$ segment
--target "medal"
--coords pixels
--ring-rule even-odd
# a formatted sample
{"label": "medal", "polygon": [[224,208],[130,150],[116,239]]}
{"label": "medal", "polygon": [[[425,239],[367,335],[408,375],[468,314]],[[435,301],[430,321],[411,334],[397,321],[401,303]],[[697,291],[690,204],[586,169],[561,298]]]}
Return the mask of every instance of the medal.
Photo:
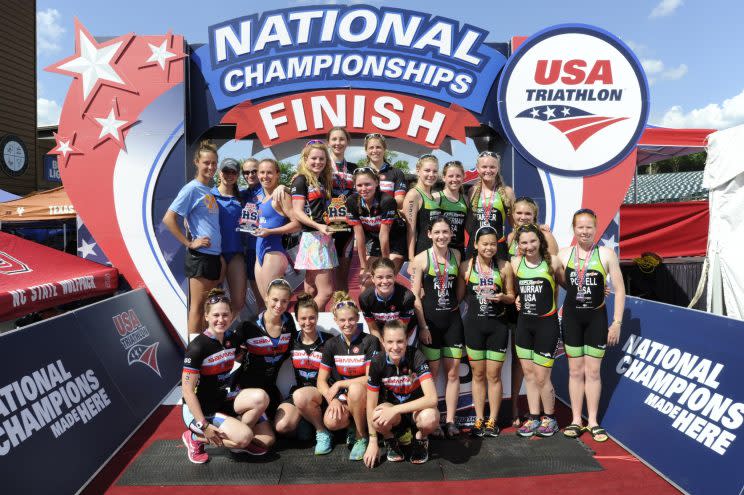
{"label": "medal", "polygon": [[582,266],[579,256],[579,247],[577,243],[575,251],[574,261],[576,274],[576,286],[577,288],[576,301],[582,303],[588,300],[586,289],[584,285],[586,281],[586,274],[594,248],[594,244],[587,252],[587,256]]}
{"label": "medal", "polygon": [[480,222],[480,227],[489,226],[490,224],[490,217],[493,206],[493,196],[497,192],[493,189],[487,201],[483,193],[483,188],[481,187],[480,195],[481,203],[481,207],[483,211],[483,216]]}
{"label": "medal", "polygon": [[[484,276],[479,259],[479,257],[476,257],[476,273],[478,274],[479,282],[478,290],[479,296],[485,299],[492,298],[497,292],[495,284],[495,271],[493,267],[493,262],[492,260],[489,266],[491,284],[484,284]],[[489,278],[485,278],[486,282],[490,279]]]}
{"label": "medal", "polygon": [[448,257],[445,257],[444,264],[444,270],[440,272],[440,264],[434,248],[432,248],[432,255],[434,259],[435,271],[439,287],[437,292],[438,294],[438,303],[440,307],[448,307],[449,299],[447,296],[447,286],[449,265],[448,261]]}

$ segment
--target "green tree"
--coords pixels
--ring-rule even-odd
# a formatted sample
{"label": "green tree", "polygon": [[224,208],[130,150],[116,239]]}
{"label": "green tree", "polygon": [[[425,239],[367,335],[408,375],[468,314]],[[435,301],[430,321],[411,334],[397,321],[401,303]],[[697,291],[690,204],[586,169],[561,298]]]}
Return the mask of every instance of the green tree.
{"label": "green tree", "polygon": [[279,162],[280,172],[280,183],[288,187],[290,187],[292,179],[296,172],[295,167],[292,163],[288,162]]}
{"label": "green tree", "polygon": [[674,157],[664,160],[656,162],[640,167],[638,172],[640,175],[651,174],[677,172],[700,171],[704,169],[707,156],[705,151],[700,152],[687,155]]}

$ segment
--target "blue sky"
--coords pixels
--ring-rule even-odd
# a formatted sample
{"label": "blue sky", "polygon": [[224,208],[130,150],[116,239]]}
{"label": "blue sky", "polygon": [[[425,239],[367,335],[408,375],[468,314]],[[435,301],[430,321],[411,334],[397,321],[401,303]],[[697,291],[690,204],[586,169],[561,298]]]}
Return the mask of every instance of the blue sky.
{"label": "blue sky", "polygon": [[[744,2],[715,0],[637,0],[626,2],[605,2],[566,0],[560,2],[523,0],[519,2],[481,1],[399,0],[395,2],[368,1],[363,3],[394,6],[446,16],[490,31],[489,41],[508,41],[512,35],[529,35],[551,25],[567,22],[580,22],[595,25],[612,32],[628,43],[642,61],[651,83],[651,123],[671,127],[705,127],[721,129],[744,123],[744,66],[739,49],[744,46],[744,29],[740,26],[744,15]],[[38,125],[55,124],[70,81],[69,77],[44,72],[43,68],[74,53],[73,20],[76,16],[95,36],[113,36],[132,32],[145,35],[163,34],[169,30],[183,34],[190,43],[206,42],[208,26],[223,20],[262,11],[264,2],[221,0],[214,2],[131,0],[104,5],[96,0],[37,0]],[[275,0],[270,3],[272,9],[295,6],[346,2],[315,0]]]}

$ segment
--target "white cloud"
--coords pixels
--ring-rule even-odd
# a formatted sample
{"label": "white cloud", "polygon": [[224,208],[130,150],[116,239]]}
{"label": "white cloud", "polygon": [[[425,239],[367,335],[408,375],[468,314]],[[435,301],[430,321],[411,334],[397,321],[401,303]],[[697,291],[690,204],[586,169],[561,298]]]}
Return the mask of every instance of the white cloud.
{"label": "white cloud", "polygon": [[626,40],[625,42],[632,51],[638,56],[644,55],[648,51],[648,47],[640,43],[630,40]]}
{"label": "white cloud", "polygon": [[654,18],[667,16],[672,14],[683,4],[683,0],[661,0],[657,6],[653,9],[649,16],[650,18]]}
{"label": "white cloud", "polygon": [[50,8],[43,11],[37,12],[36,20],[37,32],[37,52],[42,53],[53,53],[58,51],[62,48],[59,43],[66,30],[59,23],[61,16],[60,11]]}
{"label": "white cloud", "polygon": [[677,80],[683,77],[687,73],[688,69],[687,64],[680,64],[679,66],[672,68],[667,68],[662,60],[654,59],[641,59],[641,63],[646,74],[649,84],[654,84],[658,79],[673,80]]}
{"label": "white cloud", "polygon": [[731,98],[724,100],[722,104],[716,103],[712,103],[700,108],[685,112],[682,106],[676,105],[667,110],[662,119],[661,125],[665,127],[680,128],[704,128],[723,129],[744,123],[744,89],[739,94]]}
{"label": "white cloud", "polygon": [[61,111],[61,106],[56,101],[43,98],[37,98],[37,125],[40,126],[58,125]]}

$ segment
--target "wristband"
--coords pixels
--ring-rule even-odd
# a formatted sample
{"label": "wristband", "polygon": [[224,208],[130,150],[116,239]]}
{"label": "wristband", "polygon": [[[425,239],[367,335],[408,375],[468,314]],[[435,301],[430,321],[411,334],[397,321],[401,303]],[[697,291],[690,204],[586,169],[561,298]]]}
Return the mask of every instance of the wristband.
{"label": "wristband", "polygon": [[369,438],[377,438],[377,433],[370,433],[369,436]]}

